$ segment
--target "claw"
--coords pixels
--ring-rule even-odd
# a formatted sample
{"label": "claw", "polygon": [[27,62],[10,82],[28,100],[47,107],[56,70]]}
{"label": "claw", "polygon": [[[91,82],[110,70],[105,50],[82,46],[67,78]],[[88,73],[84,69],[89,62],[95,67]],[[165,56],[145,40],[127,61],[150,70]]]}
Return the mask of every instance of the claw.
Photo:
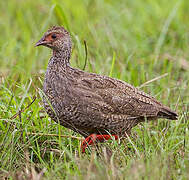
{"label": "claw", "polygon": [[100,142],[104,142],[105,140],[112,139],[112,137],[115,137],[115,141],[116,139],[117,141],[118,137],[117,135],[100,135],[92,134],[86,138],[82,143],[81,147],[82,153],[85,153],[85,150],[89,144],[90,145],[95,144],[95,142],[100,141]]}

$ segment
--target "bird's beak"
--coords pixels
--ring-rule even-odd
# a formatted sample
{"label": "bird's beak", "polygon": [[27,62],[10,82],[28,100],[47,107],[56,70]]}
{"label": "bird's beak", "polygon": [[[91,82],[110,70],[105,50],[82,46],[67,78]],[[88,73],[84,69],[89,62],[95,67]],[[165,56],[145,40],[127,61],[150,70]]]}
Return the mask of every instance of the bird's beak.
{"label": "bird's beak", "polygon": [[43,45],[46,45],[48,43],[45,39],[45,37],[42,37],[35,45],[35,47]]}

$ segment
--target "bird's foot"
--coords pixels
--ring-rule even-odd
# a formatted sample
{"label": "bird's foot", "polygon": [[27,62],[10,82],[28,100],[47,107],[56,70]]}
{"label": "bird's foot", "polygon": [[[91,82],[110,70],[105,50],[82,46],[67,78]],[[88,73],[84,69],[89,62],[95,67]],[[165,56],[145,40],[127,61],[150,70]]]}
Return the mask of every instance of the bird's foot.
{"label": "bird's foot", "polygon": [[82,142],[81,147],[82,153],[85,153],[85,149],[86,149],[88,145],[91,145],[98,141],[100,142],[104,142],[105,140],[112,139],[112,137],[115,137],[115,141],[116,139],[117,141],[118,137],[117,135],[102,135],[92,134],[89,136]]}

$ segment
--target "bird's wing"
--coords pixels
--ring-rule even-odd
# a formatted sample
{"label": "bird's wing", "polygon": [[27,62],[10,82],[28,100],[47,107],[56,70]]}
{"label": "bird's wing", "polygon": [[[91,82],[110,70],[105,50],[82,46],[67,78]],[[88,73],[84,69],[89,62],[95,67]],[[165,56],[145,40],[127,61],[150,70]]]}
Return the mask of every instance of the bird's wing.
{"label": "bird's wing", "polygon": [[89,74],[88,76],[84,76],[79,78],[76,83],[74,88],[77,92],[77,94],[80,93],[81,101],[85,102],[93,107],[94,103],[101,113],[105,114],[120,115],[124,115],[128,117],[142,117],[140,116],[152,117],[157,115],[159,107],[161,106],[161,103],[157,102],[154,98],[148,95],[134,87],[122,81],[108,77],[94,74]]}

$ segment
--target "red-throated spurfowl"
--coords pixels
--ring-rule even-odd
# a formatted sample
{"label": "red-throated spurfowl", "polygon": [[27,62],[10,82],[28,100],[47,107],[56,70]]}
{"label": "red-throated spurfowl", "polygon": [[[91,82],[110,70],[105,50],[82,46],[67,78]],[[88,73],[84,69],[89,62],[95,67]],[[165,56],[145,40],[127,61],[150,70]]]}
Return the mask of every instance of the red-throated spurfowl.
{"label": "red-throated spurfowl", "polygon": [[62,27],[53,26],[52,28],[48,30],[40,40],[36,44],[37,47],[42,45],[51,48],[53,51],[52,57],[50,58],[45,76],[44,87],[44,106],[48,114],[54,121],[58,122],[65,127],[81,134],[86,138],[82,144],[82,152],[84,152],[88,144],[93,144],[95,140],[103,142],[102,141],[109,139],[113,136],[117,139],[126,134],[130,134],[131,128],[137,125],[137,124],[146,120],[152,120],[160,118],[164,118],[173,120],[177,120],[177,113],[168,108],[151,96],[120,80],[97,74],[85,72],[70,66],[70,59],[72,47],[71,39],[69,33]]}

